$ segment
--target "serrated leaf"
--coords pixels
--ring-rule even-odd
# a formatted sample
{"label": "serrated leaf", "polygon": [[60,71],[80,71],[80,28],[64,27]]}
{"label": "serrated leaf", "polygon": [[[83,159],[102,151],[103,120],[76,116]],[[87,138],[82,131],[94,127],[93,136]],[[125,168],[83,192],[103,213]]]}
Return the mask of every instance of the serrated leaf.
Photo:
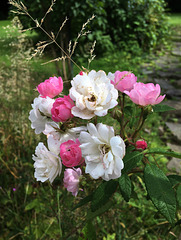
{"label": "serrated leaf", "polygon": [[181,185],[179,185],[176,192],[178,205],[179,205],[179,208],[181,208]]}
{"label": "serrated leaf", "polygon": [[111,181],[101,183],[95,191],[93,195],[92,201],[91,204],[91,209],[93,212],[100,208],[101,207],[109,201],[109,199],[116,190],[117,186],[118,186],[118,182],[117,182],[113,180],[109,180]]}
{"label": "serrated leaf", "polygon": [[122,173],[126,173],[130,171],[137,166],[137,165],[141,160],[142,162],[143,157],[143,153],[138,151],[133,151],[135,152],[127,153],[123,159],[124,165],[124,167]]}
{"label": "serrated leaf", "polygon": [[86,204],[92,200],[93,195],[92,194],[80,200],[78,204],[72,209],[72,211]]}
{"label": "serrated leaf", "polygon": [[162,171],[162,170],[157,167],[156,165],[152,164],[147,164],[144,171],[144,177],[147,191],[153,203],[160,213],[173,225],[175,221],[176,207],[176,200],[174,191],[168,179]]}
{"label": "serrated leaf", "polygon": [[119,188],[122,195],[125,200],[126,201],[128,202],[131,196],[132,190],[132,185],[130,179],[127,174],[122,174],[122,175],[119,179]]}
{"label": "serrated leaf", "polygon": [[169,180],[172,186],[177,185],[175,184],[181,183],[181,176],[179,175],[170,175],[166,177],[169,179]]}
{"label": "serrated leaf", "polygon": [[154,112],[163,112],[173,110],[174,110],[176,109],[167,105],[159,104],[152,106]]}
{"label": "serrated leaf", "polygon": [[181,159],[181,153],[175,152],[170,150],[170,151],[164,149],[155,148],[148,150],[144,151],[145,154],[159,154],[163,155],[177,158]]}
{"label": "serrated leaf", "polygon": [[88,221],[96,217],[97,216],[99,216],[108,210],[113,206],[113,202],[111,201],[106,202],[102,207],[100,207],[95,211],[91,211],[91,208],[88,212],[86,220],[87,218],[87,222]]}

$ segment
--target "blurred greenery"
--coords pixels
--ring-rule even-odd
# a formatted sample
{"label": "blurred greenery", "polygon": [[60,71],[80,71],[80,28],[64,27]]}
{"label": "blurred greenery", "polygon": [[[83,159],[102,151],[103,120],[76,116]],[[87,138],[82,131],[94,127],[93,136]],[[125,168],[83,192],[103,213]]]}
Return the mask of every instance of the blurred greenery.
{"label": "blurred greenery", "polygon": [[176,13],[178,14],[174,13],[176,14],[171,14],[169,17],[169,23],[172,25],[176,26],[180,26],[181,24],[181,13]]}
{"label": "blurred greenery", "polygon": [[[100,181],[94,181],[90,179],[91,185],[89,182],[83,183],[84,190],[76,199],[63,188],[62,179],[56,179],[53,184],[36,182],[35,178],[33,177],[34,171],[32,156],[39,141],[43,141],[43,136],[35,135],[34,131],[31,129],[28,117],[32,102],[36,95],[34,88],[41,82],[53,75],[57,75],[57,71],[54,64],[41,65],[41,63],[52,59],[51,52],[45,53],[42,57],[26,62],[24,57],[30,54],[28,50],[35,40],[37,36],[35,32],[30,32],[22,37],[20,37],[18,32],[2,28],[11,24],[10,21],[0,21],[0,78],[1,84],[0,88],[1,96],[0,102],[2,110],[0,114],[0,160],[1,164],[0,173],[0,239],[5,240],[16,239],[45,240],[62,239],[69,240],[86,239],[91,228],[95,228],[97,239],[109,240],[118,239],[140,240],[177,239],[180,232],[179,225],[170,230],[168,223],[155,209],[148,197],[146,192],[142,174],[138,173],[134,175],[130,174],[131,180],[134,180],[133,191],[130,201],[126,203],[121,195],[118,191],[112,198],[112,208],[100,216],[95,217],[90,223],[85,224],[85,217],[89,207],[83,207],[72,212],[72,207],[90,192],[96,188]],[[141,50],[137,44],[127,49],[126,44],[123,48],[119,47],[119,50],[105,52],[102,57],[96,58],[91,64],[91,68],[96,70],[103,69],[107,72],[114,72],[119,69],[120,71],[129,70],[139,77],[142,75],[140,66],[147,59],[147,55]],[[164,146],[162,139],[166,136],[160,135],[158,126],[163,125],[162,120],[160,115],[153,113],[147,121],[147,129],[140,135],[146,139],[151,147]],[[152,156],[150,161],[157,161],[164,171],[166,171],[166,167],[167,158],[161,156],[154,159]],[[86,67],[87,61],[79,55],[76,62]],[[179,18],[175,21],[175,16],[170,16],[170,23],[174,25],[180,22]],[[110,119],[105,120],[111,125]],[[74,75],[79,71],[74,69]],[[102,4],[99,0],[97,4]],[[75,9],[79,9],[78,5]],[[113,123],[115,127],[117,123]]]}

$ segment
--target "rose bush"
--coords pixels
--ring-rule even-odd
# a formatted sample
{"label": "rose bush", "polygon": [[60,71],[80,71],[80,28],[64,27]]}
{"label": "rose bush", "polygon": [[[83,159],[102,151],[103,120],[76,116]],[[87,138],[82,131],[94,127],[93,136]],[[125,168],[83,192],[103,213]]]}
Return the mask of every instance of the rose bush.
{"label": "rose bush", "polygon": [[[55,99],[48,97],[55,95],[48,94],[48,87],[50,83],[44,82],[39,89],[45,89],[44,93],[40,90],[40,94],[34,101],[29,118],[32,123],[31,126],[37,134],[42,132],[47,136],[48,148],[42,143],[39,143],[33,156],[35,171],[35,178],[39,181],[44,182],[48,180],[52,183],[56,177],[64,172],[63,186],[76,197],[79,193],[79,187],[86,189],[86,180],[105,180],[90,195],[81,200],[78,206],[82,206],[91,200],[91,212],[97,211],[109,201],[114,192],[118,190],[118,185],[123,198],[127,201],[131,198],[133,190],[133,184],[134,180],[131,176],[137,172],[144,173],[143,181],[146,186],[147,193],[157,209],[171,223],[175,222],[176,204],[176,200],[174,191],[168,179],[158,166],[153,164],[149,157],[149,154],[163,154],[175,157],[181,158],[181,154],[160,149],[150,149],[150,143],[143,140],[141,131],[147,118],[156,111],[165,111],[170,108],[165,105],[157,105],[164,100],[165,95],[161,95],[161,90],[158,84],[137,82],[137,78],[134,74],[127,71],[119,71],[107,74],[103,71],[92,71],[88,72],[82,71],[72,79],[68,96],[58,97]],[[168,211],[163,211],[162,204],[164,204]],[[112,122],[116,128],[106,123]],[[83,191],[80,195],[85,196],[85,192]],[[52,85],[50,93],[54,92]],[[158,184],[149,184],[156,181]],[[166,204],[170,201],[171,205]],[[64,88],[60,86],[59,90]],[[169,199],[166,198],[168,193]],[[165,189],[163,193],[162,188]]]}

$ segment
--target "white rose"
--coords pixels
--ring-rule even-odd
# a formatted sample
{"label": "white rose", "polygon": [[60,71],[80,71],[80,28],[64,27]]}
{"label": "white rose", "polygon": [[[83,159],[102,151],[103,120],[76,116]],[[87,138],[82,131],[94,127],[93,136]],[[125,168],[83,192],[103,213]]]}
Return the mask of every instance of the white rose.
{"label": "white rose", "polygon": [[121,171],[125,165],[122,160],[125,154],[125,144],[123,140],[120,136],[114,136],[114,131],[113,127],[110,127],[101,123],[95,125],[90,122],[87,126],[89,132],[81,132],[80,135],[79,140],[81,144],[80,147],[81,148],[83,157],[85,158],[86,168],[85,172],[90,174],[94,179],[98,179],[100,177],[108,182],[110,179],[115,179],[121,177]]}
{"label": "white rose", "polygon": [[35,133],[38,134],[39,134],[45,130],[45,125],[48,121],[52,121],[47,117],[51,117],[51,109],[55,100],[48,97],[44,98],[40,97],[34,99],[34,103],[32,104],[32,108],[34,108],[30,111],[29,120],[30,120],[32,124],[31,125],[32,129],[35,129]]}
{"label": "white rose", "polygon": [[106,115],[108,110],[114,107],[118,104],[117,100],[118,96],[118,92],[111,83],[109,78],[106,75],[104,71],[99,71],[97,72],[93,70],[87,74],[80,75],[80,74],[75,77],[71,82],[72,86],[69,93],[70,97],[75,101],[75,105],[71,110],[73,115],[77,117],[79,117],[83,119],[90,119],[96,115],[99,116],[104,116]]}
{"label": "white rose", "polygon": [[62,165],[60,157],[58,156],[57,147],[52,136],[51,135],[48,139],[48,145],[49,151],[46,147],[41,141],[36,148],[35,153],[33,156],[35,171],[34,175],[38,182],[39,181],[44,182],[47,180],[49,180],[51,184],[57,176],[58,175],[60,175],[62,169]]}

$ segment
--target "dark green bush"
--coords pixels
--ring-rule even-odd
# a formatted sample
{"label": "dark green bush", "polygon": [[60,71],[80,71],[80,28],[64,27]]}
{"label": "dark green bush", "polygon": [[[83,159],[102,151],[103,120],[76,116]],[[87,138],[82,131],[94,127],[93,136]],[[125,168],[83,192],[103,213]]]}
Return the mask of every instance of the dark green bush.
{"label": "dark green bush", "polygon": [[131,46],[135,45],[135,46],[139,45],[143,50],[148,50],[156,48],[160,46],[165,40],[168,36],[168,27],[167,18],[165,12],[165,5],[166,5],[164,0],[138,0],[128,1],[110,0],[106,1],[106,5],[107,19],[109,24],[107,30],[112,39],[118,46],[123,46],[122,42],[127,45],[128,51]]}
{"label": "dark green bush", "polygon": [[[64,49],[67,49],[68,43],[70,39],[75,39],[83,24],[94,14],[96,17],[89,25],[87,30],[91,30],[91,32],[88,36],[88,39],[92,41],[97,40],[96,50],[96,54],[100,54],[108,50],[112,51],[113,48],[125,48],[131,51],[135,51],[135,48],[140,48],[147,51],[159,48],[161,44],[163,44],[168,36],[169,30],[165,10],[166,4],[164,0],[122,0],[124,1],[117,0],[97,1],[93,0],[77,1],[72,0],[68,1],[59,0],[53,7],[54,11],[47,15],[43,26],[48,32],[53,31],[55,35],[67,15],[69,20],[61,32],[60,36],[57,40],[59,43],[61,38],[63,38],[64,45]],[[41,21],[51,2],[48,0],[39,0],[33,1],[23,0],[33,18]],[[32,26],[33,22],[26,16],[22,15],[21,19],[25,27]],[[84,45],[87,41],[84,36],[79,42],[83,49],[82,50],[85,51]],[[79,57],[82,53],[81,50],[77,51]]]}

